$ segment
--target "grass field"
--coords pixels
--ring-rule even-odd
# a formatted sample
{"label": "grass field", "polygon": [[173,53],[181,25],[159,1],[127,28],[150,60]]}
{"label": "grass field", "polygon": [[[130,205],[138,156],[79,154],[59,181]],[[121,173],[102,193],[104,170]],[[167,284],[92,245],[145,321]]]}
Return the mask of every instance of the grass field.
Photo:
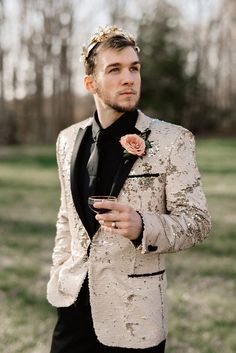
{"label": "grass field", "polygon": [[[51,335],[55,321],[55,310],[46,302],[45,294],[51,260],[51,253],[54,241],[56,215],[59,204],[59,187],[53,146],[42,146],[38,147],[0,147],[0,268],[0,299],[1,303],[0,320],[0,353],[49,353]],[[210,238],[197,247],[181,253],[168,255],[168,269],[169,330],[167,353],[236,353],[236,268],[235,264],[236,208],[236,140],[211,139],[197,141],[197,157],[213,222],[213,227]]]}

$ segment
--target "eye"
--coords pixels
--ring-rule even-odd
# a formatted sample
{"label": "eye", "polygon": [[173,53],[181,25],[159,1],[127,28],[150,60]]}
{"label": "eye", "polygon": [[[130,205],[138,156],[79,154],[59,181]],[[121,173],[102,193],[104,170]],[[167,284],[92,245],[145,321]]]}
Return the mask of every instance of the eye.
{"label": "eye", "polygon": [[109,70],[109,73],[114,73],[119,72],[119,68],[117,67],[115,68],[113,68]]}
{"label": "eye", "polygon": [[139,72],[140,70],[138,66],[134,66],[130,68],[130,71],[133,72]]}

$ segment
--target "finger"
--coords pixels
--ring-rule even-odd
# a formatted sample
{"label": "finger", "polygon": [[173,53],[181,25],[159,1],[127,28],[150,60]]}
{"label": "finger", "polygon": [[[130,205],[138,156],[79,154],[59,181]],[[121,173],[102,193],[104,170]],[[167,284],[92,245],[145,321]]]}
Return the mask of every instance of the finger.
{"label": "finger", "polygon": [[133,234],[133,229],[129,227],[130,226],[126,223],[119,222],[121,223],[115,222],[115,225],[113,224],[114,222],[110,223],[103,223],[103,228],[104,228],[110,232],[115,234],[122,235],[123,237],[131,239]]}
{"label": "finger", "polygon": [[98,220],[104,220],[105,222],[120,221],[125,220],[124,215],[121,215],[123,214],[117,211],[110,211],[105,213],[99,214],[98,214],[94,217]]}
{"label": "finger", "polygon": [[109,212],[104,213],[100,214],[98,214],[94,217],[98,220],[104,220],[105,222],[120,221],[128,222],[132,222],[133,217],[132,216],[132,212],[129,211],[121,212],[117,210],[112,210]]}
{"label": "finger", "polygon": [[107,221],[100,220],[99,223],[104,226],[109,228],[120,229],[124,229],[122,230],[129,229],[130,225],[128,222],[115,221],[111,221],[107,222]]}
{"label": "finger", "polygon": [[115,228],[110,226],[106,226],[104,223],[103,228],[109,232],[111,232],[113,234],[121,235],[128,238],[127,231],[123,229]]}
{"label": "finger", "polygon": [[94,205],[95,208],[105,208],[111,210],[122,212],[124,212],[132,208],[128,207],[130,206],[120,204],[116,202],[112,201],[102,200],[104,201],[95,202]]}

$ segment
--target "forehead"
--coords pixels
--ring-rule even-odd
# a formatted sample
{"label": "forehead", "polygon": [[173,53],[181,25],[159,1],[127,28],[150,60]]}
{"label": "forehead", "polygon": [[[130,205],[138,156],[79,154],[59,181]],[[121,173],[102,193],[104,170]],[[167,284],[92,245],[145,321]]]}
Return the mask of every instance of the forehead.
{"label": "forehead", "polygon": [[100,50],[97,54],[96,59],[96,65],[97,69],[99,69],[103,70],[108,66],[113,64],[117,64],[125,66],[133,63],[139,61],[139,58],[136,51],[135,51],[133,47],[129,46],[122,49],[105,48]]}

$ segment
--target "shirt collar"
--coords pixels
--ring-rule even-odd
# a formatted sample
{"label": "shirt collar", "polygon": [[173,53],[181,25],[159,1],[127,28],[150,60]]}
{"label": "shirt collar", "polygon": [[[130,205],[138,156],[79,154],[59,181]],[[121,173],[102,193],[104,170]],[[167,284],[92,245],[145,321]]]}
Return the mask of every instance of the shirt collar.
{"label": "shirt collar", "polygon": [[131,112],[127,112],[120,116],[120,118],[116,120],[113,124],[104,129],[102,128],[98,118],[97,110],[95,113],[92,125],[92,135],[95,142],[99,133],[102,133],[104,139],[120,138],[122,136],[126,134],[134,132],[137,119],[138,115],[138,112],[135,108],[135,110]]}

